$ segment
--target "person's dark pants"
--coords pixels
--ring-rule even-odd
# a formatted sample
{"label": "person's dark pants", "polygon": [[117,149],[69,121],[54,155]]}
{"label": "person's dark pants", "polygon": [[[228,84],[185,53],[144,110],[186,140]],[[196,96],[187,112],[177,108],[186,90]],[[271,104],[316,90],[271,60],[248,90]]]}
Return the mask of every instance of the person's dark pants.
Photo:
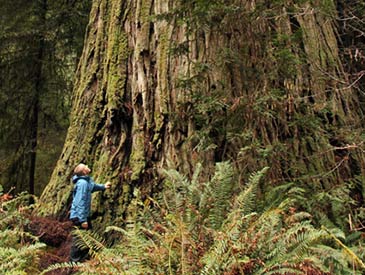
{"label": "person's dark pants", "polygon": [[[79,236],[73,235],[72,238],[72,244],[70,252],[70,261],[73,262],[80,262],[84,261],[88,259],[88,255],[89,249],[87,248],[80,248],[79,241]],[[88,229],[85,229],[81,227],[81,223],[77,220],[79,219],[72,219],[71,221],[73,222],[74,226],[80,229],[81,230],[90,230],[91,228],[91,222],[89,218],[88,220]]]}

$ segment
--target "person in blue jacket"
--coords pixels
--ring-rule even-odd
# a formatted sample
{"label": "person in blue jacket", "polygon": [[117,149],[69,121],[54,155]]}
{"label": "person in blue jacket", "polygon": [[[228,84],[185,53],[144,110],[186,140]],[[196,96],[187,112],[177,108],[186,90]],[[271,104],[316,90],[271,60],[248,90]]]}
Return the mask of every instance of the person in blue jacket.
{"label": "person in blue jacket", "polygon": [[[96,184],[93,180],[89,175],[92,170],[86,165],[81,163],[76,166],[72,180],[74,184],[73,197],[70,214],[70,219],[77,228],[85,230],[91,229],[91,225],[90,216],[92,193],[98,191],[103,191],[106,189],[110,188],[111,184],[109,181],[105,184]],[[70,258],[71,262],[79,262],[83,260],[87,257],[88,253],[88,249],[81,249],[77,244],[77,237],[74,236],[72,239],[72,244],[70,254]]]}

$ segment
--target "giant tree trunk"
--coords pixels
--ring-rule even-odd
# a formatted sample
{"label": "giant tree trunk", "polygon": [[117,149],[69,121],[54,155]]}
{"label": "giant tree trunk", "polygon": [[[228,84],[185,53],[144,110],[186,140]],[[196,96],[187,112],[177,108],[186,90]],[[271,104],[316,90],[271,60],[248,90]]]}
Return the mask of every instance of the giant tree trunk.
{"label": "giant tree trunk", "polygon": [[[70,179],[74,166],[81,161],[92,166],[94,179],[99,182],[111,180],[114,188],[95,199],[94,212],[106,223],[122,223],[135,187],[140,187],[145,195],[158,191],[162,179],[161,168],[173,167],[189,175],[198,161],[204,164],[204,176],[209,176],[216,161],[231,160],[239,172],[242,184],[250,173],[267,165],[271,167],[268,185],[294,181],[306,185],[313,185],[313,189],[329,189],[336,183],[362,174],[364,170],[362,151],[357,149],[358,136],[355,128],[360,126],[357,99],[344,74],[339,57],[333,18],[335,8],[327,5],[322,7],[320,1],[316,4],[293,4],[290,0],[283,4],[271,4],[266,1],[222,1],[228,9],[223,9],[220,1],[203,1],[198,5],[191,1],[143,0],[128,1],[94,0],[83,53],[79,66],[73,100],[72,120],[62,154],[51,179],[40,200],[43,213],[65,215],[70,202],[72,186]],[[345,146],[350,140],[346,135],[351,134],[353,146]],[[357,168],[350,171],[350,164]]]}

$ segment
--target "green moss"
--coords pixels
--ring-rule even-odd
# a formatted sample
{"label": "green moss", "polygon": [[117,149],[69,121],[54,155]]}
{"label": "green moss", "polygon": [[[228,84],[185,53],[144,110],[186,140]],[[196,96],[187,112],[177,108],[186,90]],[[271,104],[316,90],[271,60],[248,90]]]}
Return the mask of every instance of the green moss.
{"label": "green moss", "polygon": [[121,93],[124,89],[126,78],[123,68],[124,67],[129,54],[128,47],[128,43],[126,34],[121,32],[118,29],[112,36],[113,38],[109,42],[113,46],[109,47],[108,56],[108,64],[109,66],[107,76],[108,77],[107,84],[108,109],[120,108],[120,101],[122,97]]}
{"label": "green moss", "polygon": [[101,167],[101,169],[99,168],[103,173],[109,172],[110,169],[107,169],[107,166],[109,158],[109,152],[105,151],[102,152],[101,151],[99,156],[96,156],[97,161],[95,163],[95,167]]}
{"label": "green moss", "polygon": [[133,147],[132,152],[130,158],[130,164],[132,171],[131,180],[133,181],[138,180],[139,177],[145,166],[144,145],[144,143],[143,132],[134,132],[133,135],[134,138],[133,143]]}
{"label": "green moss", "polygon": [[148,25],[150,21],[150,12],[152,1],[150,0],[142,0],[141,2],[141,6],[138,17],[141,23],[143,24],[147,23]]}
{"label": "green moss", "polygon": [[[158,60],[158,66],[160,78],[159,89],[160,87],[161,101],[161,106],[162,113],[167,113],[168,110],[167,105],[168,101],[169,103],[168,83],[167,85],[168,79],[167,81],[169,58],[168,54],[169,52],[169,37],[170,37],[167,30],[166,30],[160,35],[159,39],[160,47],[160,54]],[[161,124],[161,121],[156,121],[156,124]],[[160,120],[161,117],[156,118]]]}

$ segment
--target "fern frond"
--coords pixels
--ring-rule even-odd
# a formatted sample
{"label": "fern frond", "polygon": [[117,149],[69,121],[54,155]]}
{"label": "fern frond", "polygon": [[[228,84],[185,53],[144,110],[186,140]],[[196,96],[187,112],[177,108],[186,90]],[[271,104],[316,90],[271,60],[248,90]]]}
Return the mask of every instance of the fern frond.
{"label": "fern frond", "polygon": [[213,177],[210,182],[210,187],[212,191],[211,195],[213,200],[209,214],[209,220],[211,227],[215,229],[219,229],[222,223],[226,217],[232,196],[232,191],[234,186],[233,177],[233,168],[229,162],[222,162],[216,164],[216,168],[215,173]]}
{"label": "fern frond", "polygon": [[0,214],[0,229],[4,229],[5,228],[10,224],[14,223],[14,221],[18,220],[23,218],[24,219],[18,211],[10,211],[12,212],[7,212]]}
{"label": "fern frond", "polygon": [[229,241],[221,236],[220,239],[215,242],[209,253],[205,255],[202,259],[202,263],[204,263],[205,264],[203,268],[200,273],[201,275],[205,275],[220,274],[219,271],[222,267],[229,256],[230,252],[230,246]]}
{"label": "fern frond", "polygon": [[72,234],[77,237],[76,241],[76,245],[80,248],[83,249],[88,248],[89,250],[89,254],[93,257],[97,258],[99,255],[99,251],[100,251],[105,248],[105,240],[99,236],[96,232],[92,232],[84,230],[83,230],[78,229],[74,230]]}
{"label": "fern frond", "polygon": [[260,274],[269,275],[288,274],[292,275],[296,274],[301,275],[304,273],[297,267],[289,267],[282,264],[278,264],[274,266],[270,266],[269,268],[262,269],[262,270],[257,272],[258,275]]}
{"label": "fern frond", "polygon": [[[296,183],[292,182],[288,182],[274,187],[274,188],[270,189],[266,192],[267,196],[265,200],[265,204],[267,205],[267,208],[272,208],[277,207],[285,201],[285,204],[290,207],[290,206],[295,205],[301,204],[304,201],[306,201],[305,195],[307,191],[303,188],[296,186]],[[283,204],[282,206],[279,208],[282,208]]]}
{"label": "fern frond", "polygon": [[24,240],[36,242],[39,241],[39,238],[27,232],[20,230],[16,229],[9,230],[11,229],[9,229],[3,230],[5,231],[0,231],[0,247],[11,247],[9,246],[17,247],[22,245],[23,241]]}
{"label": "fern frond", "polygon": [[186,210],[185,219],[186,223],[187,223],[193,226],[197,221],[198,216],[195,211],[200,211],[199,206],[201,199],[201,195],[204,191],[203,192],[202,184],[198,181],[200,173],[202,169],[202,164],[198,163],[193,174],[191,181],[188,185],[187,188],[187,195],[186,199],[188,208],[187,206]]}
{"label": "fern frond", "polygon": [[[169,180],[166,180],[165,183],[167,186],[169,192],[166,192],[164,195],[170,198],[168,200],[165,196],[165,205],[170,212],[182,211],[185,209],[188,190],[189,182],[186,176],[181,175],[178,171],[174,170],[164,170],[165,174],[167,175]],[[173,202],[174,204],[170,203]]]}
{"label": "fern frond", "polygon": [[311,247],[315,247],[316,245],[320,244],[324,241],[329,239],[327,234],[321,230],[316,230],[308,224],[301,224],[301,226],[293,230],[288,232],[290,236],[287,237],[292,239],[288,240],[287,238],[288,246],[288,253],[286,254],[286,258],[289,259],[297,258],[299,260],[303,259],[309,252]]}
{"label": "fern frond", "polygon": [[[223,270],[228,267],[237,260],[232,254],[233,242],[241,249],[244,249],[245,244],[237,243],[238,239],[243,240],[242,235],[246,231],[252,231],[255,225],[265,223],[259,218],[264,219],[263,216],[258,217],[258,220],[254,221],[257,217],[256,213],[251,212],[255,205],[255,201],[258,185],[260,181],[268,169],[267,166],[260,171],[251,175],[246,189],[239,194],[234,201],[232,210],[222,224],[221,231],[217,233],[216,240],[207,254],[203,257],[202,262],[204,266],[200,274],[204,275],[213,274],[220,274],[220,270]],[[270,226],[271,229],[272,224]]]}
{"label": "fern frond", "polygon": [[310,220],[312,217],[312,215],[306,212],[302,211],[300,212],[296,212],[291,215],[290,215],[286,218],[285,222],[289,224],[292,224],[300,222],[307,220]]}
{"label": "fern frond", "polygon": [[239,209],[239,211],[245,215],[252,213],[256,204],[256,199],[258,188],[258,186],[260,182],[265,175],[269,168],[270,167],[264,167],[264,168],[257,172],[251,174],[248,181],[246,189],[241,192],[235,200],[234,204],[233,205],[233,209]]}
{"label": "fern frond", "polygon": [[51,265],[41,272],[39,275],[44,275],[48,273],[49,272],[57,270],[70,269],[72,270],[79,269],[85,266],[85,264],[81,263],[67,262],[63,262],[65,263],[58,263]]}
{"label": "fern frond", "polygon": [[124,233],[128,232],[124,229],[120,227],[116,226],[107,226],[105,230],[106,233],[108,233],[112,231],[116,231],[117,232],[126,234]]}
{"label": "fern frond", "polygon": [[38,243],[27,246],[25,246],[19,249],[1,247],[0,257],[1,261],[0,266],[0,270],[7,272],[25,269],[27,267],[31,266],[37,258],[37,251],[45,247],[45,244],[41,243]]}

